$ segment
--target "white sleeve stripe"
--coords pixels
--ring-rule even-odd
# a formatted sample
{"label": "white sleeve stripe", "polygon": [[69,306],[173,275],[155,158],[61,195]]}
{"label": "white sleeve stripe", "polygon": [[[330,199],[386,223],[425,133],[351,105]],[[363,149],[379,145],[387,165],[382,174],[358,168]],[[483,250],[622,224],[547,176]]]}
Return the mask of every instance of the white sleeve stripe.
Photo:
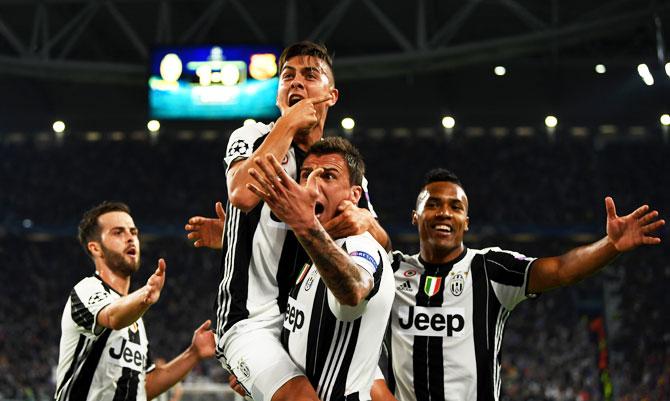
{"label": "white sleeve stripe", "polygon": [[[493,260],[489,259],[487,261],[495,264],[501,267],[505,270],[511,273],[523,275],[525,275],[525,272],[520,272],[514,271],[509,269],[503,265]],[[526,269],[527,271],[527,266]]]}

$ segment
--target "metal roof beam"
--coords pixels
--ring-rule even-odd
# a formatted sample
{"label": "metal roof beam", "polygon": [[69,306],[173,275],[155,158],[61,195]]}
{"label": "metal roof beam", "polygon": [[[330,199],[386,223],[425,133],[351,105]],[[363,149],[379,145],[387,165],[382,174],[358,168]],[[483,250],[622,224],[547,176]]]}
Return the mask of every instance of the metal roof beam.
{"label": "metal roof beam", "polygon": [[428,45],[428,47],[436,47],[439,45],[447,45],[460,29],[470,16],[476,7],[482,0],[468,0],[466,4],[461,7],[433,36]]}
{"label": "metal roof beam", "polygon": [[326,41],[341,21],[343,17],[348,10],[353,0],[344,0],[336,4],[331,10],[312,31],[307,37],[310,41]]}
{"label": "metal roof beam", "polygon": [[408,51],[413,50],[413,47],[409,40],[402,33],[386,14],[374,4],[372,0],[363,0],[364,5],[365,4],[375,17],[395,40],[400,46],[403,50]]}
{"label": "metal roof beam", "polygon": [[112,0],[105,1],[105,6],[133,46],[144,60],[148,59],[148,50],[146,45],[145,45],[129,22],[121,12],[117,8]]}
{"label": "metal roof beam", "polygon": [[543,21],[538,18],[530,12],[524,7],[515,0],[497,0],[509,9],[521,19],[529,28],[537,30],[542,30],[547,28],[547,24]]}

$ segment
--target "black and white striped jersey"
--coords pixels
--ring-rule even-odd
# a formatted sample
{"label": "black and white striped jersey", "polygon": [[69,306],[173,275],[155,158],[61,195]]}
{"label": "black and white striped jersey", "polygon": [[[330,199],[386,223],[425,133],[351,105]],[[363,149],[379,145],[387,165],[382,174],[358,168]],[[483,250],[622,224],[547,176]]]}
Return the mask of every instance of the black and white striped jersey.
{"label": "black and white striped jersey", "polygon": [[99,276],[95,275],[84,279],[75,285],[65,306],[61,323],[61,335],[55,399],[59,401],[74,400],[102,401],[133,400],[146,401],[145,382],[146,374],[154,368],[149,355],[149,347],[145,329],[141,318],[131,326],[120,330],[113,330],[97,325],[97,316],[100,310],[115,300],[121,298],[119,294],[101,280]]}
{"label": "black and white striped jersey", "polygon": [[[219,339],[217,350],[219,356],[222,351],[222,339],[231,327],[241,320],[254,320],[246,323],[250,330],[255,323],[260,326],[278,316],[285,311],[289,291],[295,280],[295,274],[309,259],[289,227],[274,216],[269,207],[262,200],[250,213],[245,213],[231,205],[229,200],[226,207],[226,218],[223,243],[222,274],[217,297],[217,335]],[[275,124],[256,123],[252,125],[246,125],[233,132],[229,140],[224,161],[227,166],[236,161],[248,158],[262,143]],[[288,175],[297,180],[300,169],[306,155],[299,147],[292,145],[281,163]],[[358,206],[370,208],[367,193],[367,181],[364,185],[365,194]]]}
{"label": "black and white striped jersey", "polygon": [[335,241],[347,252],[357,265],[373,276],[374,286],[367,299],[355,307],[340,304],[322,280],[315,265],[306,264],[299,275],[289,297],[282,332],[282,342],[294,361],[305,373],[322,401],[339,400],[370,400],[370,390],[381,351],[381,347],[394,296],[393,275],[387,253],[368,232]]}
{"label": "black and white striped jersey", "polygon": [[402,401],[427,400],[435,401],[450,400],[498,400],[500,391],[500,352],[505,324],[512,309],[520,302],[528,297],[526,293],[530,268],[533,258],[498,248],[488,248],[481,250],[467,249],[451,263],[438,265],[426,263],[417,255],[405,255],[399,252],[392,253],[396,292],[391,321],[391,358],[397,398]]}

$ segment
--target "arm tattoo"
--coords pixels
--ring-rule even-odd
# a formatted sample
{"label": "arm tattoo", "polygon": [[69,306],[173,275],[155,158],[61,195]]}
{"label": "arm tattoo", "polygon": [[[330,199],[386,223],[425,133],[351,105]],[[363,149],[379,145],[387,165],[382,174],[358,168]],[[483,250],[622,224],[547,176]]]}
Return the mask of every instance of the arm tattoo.
{"label": "arm tattoo", "polygon": [[341,247],[336,244],[319,223],[317,227],[308,229],[304,235],[296,235],[317,268],[323,281],[340,303],[349,305],[358,303],[357,294],[366,288],[368,293],[371,288],[370,280],[365,280],[358,267]]}

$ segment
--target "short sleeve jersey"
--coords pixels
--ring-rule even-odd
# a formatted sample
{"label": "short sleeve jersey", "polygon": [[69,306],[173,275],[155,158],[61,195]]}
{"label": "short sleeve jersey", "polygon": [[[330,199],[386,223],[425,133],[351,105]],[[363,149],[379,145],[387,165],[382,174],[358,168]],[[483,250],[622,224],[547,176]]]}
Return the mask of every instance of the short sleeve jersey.
{"label": "short sleeve jersey", "polygon": [[422,400],[498,400],[500,389],[500,350],[505,324],[513,308],[527,297],[528,276],[534,259],[495,247],[481,250],[467,249],[455,260],[447,264],[438,265],[426,263],[417,255],[410,256],[394,251],[393,265],[396,284],[396,293],[391,320],[391,357],[397,397],[403,401]]}
{"label": "short sleeve jersey", "polygon": [[149,346],[144,325],[141,318],[130,326],[120,330],[113,330],[97,325],[97,317],[100,310],[121,297],[96,274],[82,280],[73,287],[64,309],[61,324],[61,335],[55,399],[59,401],[74,400],[104,401],[129,400],[146,401],[145,383],[146,373],[154,369],[149,353]]}

